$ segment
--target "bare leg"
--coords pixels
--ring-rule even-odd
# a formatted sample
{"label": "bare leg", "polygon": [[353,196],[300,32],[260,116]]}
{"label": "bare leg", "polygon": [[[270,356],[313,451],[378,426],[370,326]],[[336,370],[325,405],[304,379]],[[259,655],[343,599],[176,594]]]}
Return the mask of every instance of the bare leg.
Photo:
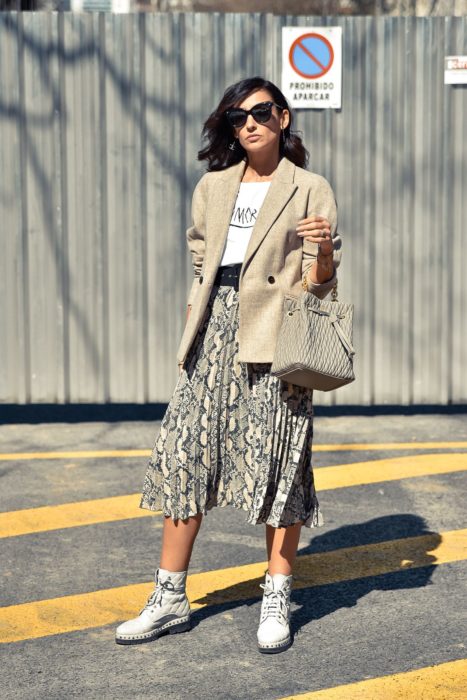
{"label": "bare leg", "polygon": [[291,526],[283,528],[276,528],[266,524],[266,538],[268,558],[268,569],[270,576],[279,573],[289,576],[291,574],[298,546],[302,524],[302,521]]}
{"label": "bare leg", "polygon": [[174,521],[170,516],[164,516],[164,522],[162,546],[160,561],[160,568],[175,572],[188,570],[189,563],[194,543],[201,525],[203,514],[199,512],[197,515],[184,520],[178,519]]}

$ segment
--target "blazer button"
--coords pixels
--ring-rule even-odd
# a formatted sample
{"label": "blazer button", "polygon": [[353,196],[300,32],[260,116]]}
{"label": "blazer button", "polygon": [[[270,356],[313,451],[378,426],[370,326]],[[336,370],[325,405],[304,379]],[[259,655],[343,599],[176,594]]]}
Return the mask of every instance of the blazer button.
{"label": "blazer button", "polygon": [[271,284],[275,282],[275,280],[274,276],[270,275],[268,278],[268,282],[271,283]]}
{"label": "blazer button", "polygon": [[199,278],[199,283],[200,285],[203,281],[203,277],[202,274]]}

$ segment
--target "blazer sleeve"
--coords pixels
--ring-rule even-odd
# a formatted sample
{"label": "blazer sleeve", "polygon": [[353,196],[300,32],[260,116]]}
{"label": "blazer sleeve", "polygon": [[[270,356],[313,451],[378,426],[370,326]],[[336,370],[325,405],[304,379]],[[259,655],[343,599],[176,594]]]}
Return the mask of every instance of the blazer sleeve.
{"label": "blazer sleeve", "polygon": [[[341,250],[342,246],[342,241],[337,229],[337,205],[333,191],[328,181],[323,177],[318,175],[316,185],[311,189],[310,194],[307,211],[307,217],[314,215],[323,215],[329,220],[332,240],[334,245],[333,259],[334,265],[334,273],[331,279],[322,283],[308,283],[308,291],[313,293],[318,297],[322,299],[331,291],[337,278],[337,274],[336,270],[340,263],[342,254]],[[316,260],[318,249],[318,244],[303,239],[302,262],[302,279]]]}
{"label": "blazer sleeve", "polygon": [[186,238],[188,246],[192,259],[194,273],[194,277],[188,297],[187,304],[192,305],[195,294],[199,287],[199,283],[198,279],[200,276],[205,254],[205,233],[206,211],[206,173],[198,182],[193,192],[191,207],[191,225],[186,231]]}

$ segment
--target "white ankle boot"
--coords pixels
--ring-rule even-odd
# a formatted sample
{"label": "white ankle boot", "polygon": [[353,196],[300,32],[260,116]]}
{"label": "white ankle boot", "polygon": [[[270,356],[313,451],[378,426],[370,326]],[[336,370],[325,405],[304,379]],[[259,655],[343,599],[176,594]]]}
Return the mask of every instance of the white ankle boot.
{"label": "white ankle boot", "polygon": [[191,629],[190,617],[191,613],[190,606],[185,590],[187,571],[179,572],[172,572],[159,568],[155,575],[155,589],[149,597],[145,606],[141,611],[138,617],[123,623],[116,629],[116,644],[135,644],[148,642],[166,633],[177,633]]}
{"label": "white ankle boot", "polygon": [[265,653],[276,653],[286,650],[291,644],[291,636],[289,623],[290,617],[290,598],[292,583],[292,575],[276,574],[272,576],[266,571],[265,584],[259,584],[264,590],[261,608],[260,622],[257,634],[259,652]]}

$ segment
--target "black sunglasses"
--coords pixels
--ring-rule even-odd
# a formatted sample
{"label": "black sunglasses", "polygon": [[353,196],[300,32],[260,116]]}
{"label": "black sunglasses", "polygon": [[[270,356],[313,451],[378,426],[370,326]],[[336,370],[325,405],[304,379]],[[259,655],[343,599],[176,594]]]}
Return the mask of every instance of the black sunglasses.
{"label": "black sunglasses", "polygon": [[226,110],[225,115],[228,121],[232,127],[237,128],[242,127],[246,122],[249,114],[251,114],[257,123],[266,123],[271,118],[272,108],[274,106],[281,110],[285,108],[272,101],[267,101],[256,104],[250,110],[246,110],[236,107]]}

